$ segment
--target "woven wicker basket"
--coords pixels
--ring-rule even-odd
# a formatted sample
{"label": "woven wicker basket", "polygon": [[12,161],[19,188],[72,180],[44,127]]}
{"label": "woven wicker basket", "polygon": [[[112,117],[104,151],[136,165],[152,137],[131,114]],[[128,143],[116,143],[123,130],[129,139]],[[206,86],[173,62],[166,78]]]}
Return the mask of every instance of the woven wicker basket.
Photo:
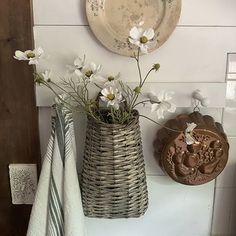
{"label": "woven wicker basket", "polygon": [[90,118],[88,120],[82,176],[82,198],[84,214],[89,217],[112,218],[119,218],[138,217],[144,214],[148,205],[148,197],[146,181],[145,168],[143,156],[139,122],[139,116],[137,111],[134,111],[135,116],[129,125],[106,124]]}

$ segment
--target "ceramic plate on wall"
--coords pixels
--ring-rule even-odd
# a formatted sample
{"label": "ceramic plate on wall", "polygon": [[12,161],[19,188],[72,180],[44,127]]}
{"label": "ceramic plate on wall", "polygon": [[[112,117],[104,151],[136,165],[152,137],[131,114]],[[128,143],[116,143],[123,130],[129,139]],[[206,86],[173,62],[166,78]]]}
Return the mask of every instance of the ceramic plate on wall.
{"label": "ceramic plate on wall", "polygon": [[142,20],[144,22],[143,28],[153,28],[155,32],[155,44],[151,51],[155,50],[163,44],[168,38],[175,28],[180,16],[181,8],[181,0],[86,0],[86,11],[88,20],[90,27],[99,41],[107,48],[113,52],[127,56],[133,55],[134,51],[133,46],[129,44],[128,40],[129,32],[132,27],[138,25]]}

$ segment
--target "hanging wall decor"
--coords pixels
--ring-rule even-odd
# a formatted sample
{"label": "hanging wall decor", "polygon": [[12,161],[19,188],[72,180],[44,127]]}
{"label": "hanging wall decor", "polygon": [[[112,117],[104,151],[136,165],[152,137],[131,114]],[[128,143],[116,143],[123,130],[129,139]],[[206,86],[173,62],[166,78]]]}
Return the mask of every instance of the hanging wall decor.
{"label": "hanging wall decor", "polygon": [[148,197],[144,159],[142,149],[141,133],[139,123],[139,115],[137,111],[134,111],[134,117],[129,124],[107,124],[103,122],[99,122],[90,117],[88,121],[86,136],[82,175],[82,199],[84,212],[85,216],[101,218],[122,218],[139,217],[146,212],[148,205]]}
{"label": "hanging wall decor", "polygon": [[[184,114],[178,116],[174,119],[168,121],[165,126],[175,130],[186,130],[187,125],[189,127],[193,126],[192,136],[190,135],[190,140],[186,140],[188,136],[188,130],[187,135],[183,132],[178,133],[164,128],[160,129],[157,133],[155,143],[154,141],[155,155],[158,160],[161,167],[171,178],[177,182],[187,185],[198,185],[206,183],[214,179],[222,172],[226,165],[228,158],[229,144],[228,144],[226,135],[221,124],[214,121],[212,117],[207,115],[203,116],[200,112],[194,112],[188,115]],[[195,142],[190,142],[192,138]]]}
{"label": "hanging wall decor", "polygon": [[180,16],[181,8],[181,0],[137,0],[133,1],[127,0],[121,0],[117,1],[111,0],[86,0],[86,11],[89,24],[91,29],[99,41],[108,49],[118,54],[126,56],[133,56],[135,51],[134,48],[127,39],[129,35],[130,28],[137,26],[142,22],[144,22],[144,28],[153,28],[155,32],[155,35],[153,43],[152,51],[161,46],[169,37],[175,28]]}

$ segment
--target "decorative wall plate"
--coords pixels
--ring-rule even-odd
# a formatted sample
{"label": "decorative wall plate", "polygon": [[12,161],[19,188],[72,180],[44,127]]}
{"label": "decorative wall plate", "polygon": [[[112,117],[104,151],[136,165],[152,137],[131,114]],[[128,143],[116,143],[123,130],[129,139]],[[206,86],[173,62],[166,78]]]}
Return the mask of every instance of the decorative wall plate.
{"label": "decorative wall plate", "polygon": [[133,46],[129,44],[128,40],[129,32],[132,27],[138,25],[142,20],[144,23],[143,28],[153,28],[155,32],[155,44],[152,51],[161,46],[168,38],[175,28],[180,16],[181,8],[181,0],[86,0],[86,11],[89,24],[93,32],[99,41],[107,48],[113,52],[127,56],[133,55],[134,50]]}
{"label": "decorative wall plate", "polygon": [[177,182],[188,185],[197,185],[206,183],[216,178],[222,171],[225,168],[228,158],[229,145],[221,124],[214,121],[212,117],[207,115],[203,116],[198,112],[194,112],[188,115],[180,115],[166,123],[166,126],[173,129],[181,130],[185,130],[187,122],[190,123],[194,122],[197,126],[193,132],[194,137],[197,143],[190,145],[186,145],[184,133],[176,133],[163,128],[158,131],[155,142],[154,141],[155,154],[163,170],[173,179]]}

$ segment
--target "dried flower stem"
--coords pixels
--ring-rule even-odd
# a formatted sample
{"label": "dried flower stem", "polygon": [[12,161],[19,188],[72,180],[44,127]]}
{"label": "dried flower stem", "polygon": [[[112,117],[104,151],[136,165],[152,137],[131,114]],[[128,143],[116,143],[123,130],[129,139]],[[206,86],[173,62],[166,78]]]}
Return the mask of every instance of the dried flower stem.
{"label": "dried flower stem", "polygon": [[143,115],[139,115],[139,116],[147,119],[160,126],[164,128],[173,132],[179,133],[183,133],[185,131],[176,130],[168,127],[159,123],[148,117]]}

